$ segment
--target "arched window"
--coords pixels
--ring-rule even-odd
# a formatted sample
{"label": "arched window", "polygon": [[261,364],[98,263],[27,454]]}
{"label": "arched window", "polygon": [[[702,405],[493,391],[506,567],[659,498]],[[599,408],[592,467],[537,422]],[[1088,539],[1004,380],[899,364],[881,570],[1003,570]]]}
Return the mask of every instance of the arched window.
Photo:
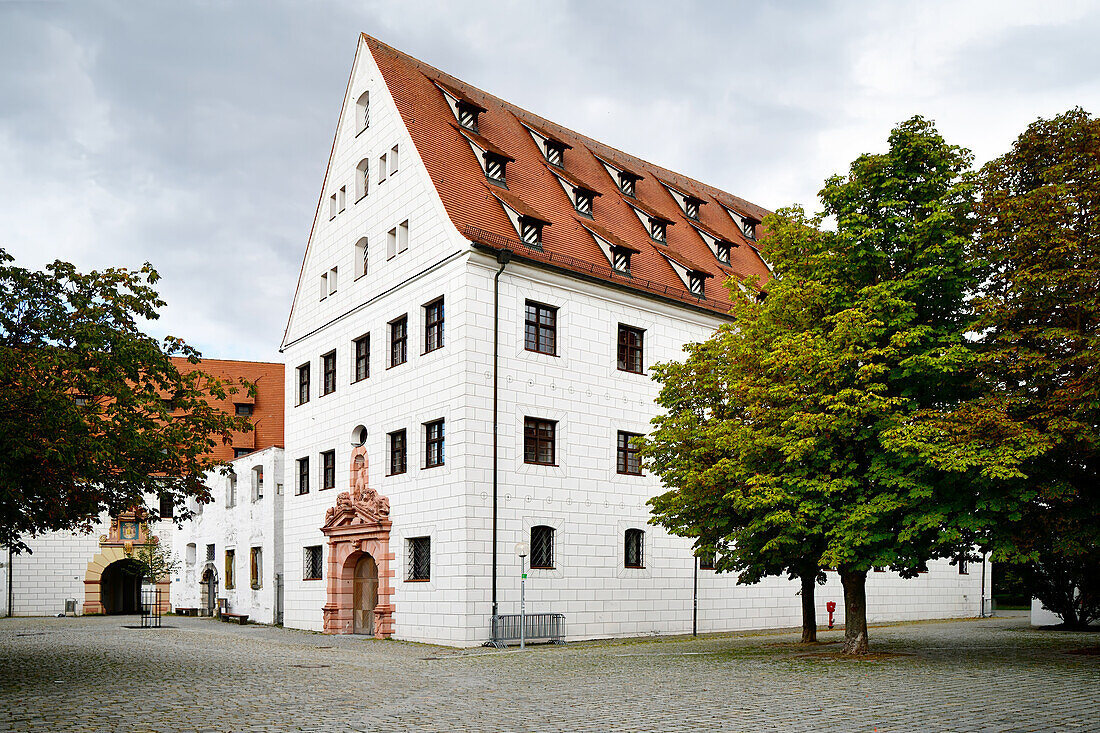
{"label": "arched window", "polygon": [[539,525],[531,528],[530,553],[530,568],[535,569],[554,569],[554,527]]}
{"label": "arched window", "polygon": [[355,277],[357,278],[368,273],[368,241],[367,237],[362,237],[355,244],[354,262],[355,268]]}
{"label": "arched window", "polygon": [[369,127],[369,92],[364,92],[358,99],[356,105],[356,129],[359,133]]}
{"label": "arched window", "polygon": [[632,528],[626,530],[625,534],[624,549],[624,565],[628,568],[644,568],[644,531],[640,529]]}
{"label": "arched window", "polygon": [[370,163],[368,159],[364,159],[359,162],[356,168],[357,173],[355,179],[356,202],[369,194],[369,173]]}

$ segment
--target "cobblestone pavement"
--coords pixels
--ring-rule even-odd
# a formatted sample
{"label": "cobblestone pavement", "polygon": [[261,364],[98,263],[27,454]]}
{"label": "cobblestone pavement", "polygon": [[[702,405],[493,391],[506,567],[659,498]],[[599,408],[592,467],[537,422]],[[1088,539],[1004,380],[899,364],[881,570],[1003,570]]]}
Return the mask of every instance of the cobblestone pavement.
{"label": "cobblestone pavement", "polygon": [[[517,651],[458,650],[419,644],[332,636],[260,626],[239,627],[212,620],[166,617],[167,628],[142,630],[121,627],[137,620],[117,617],[0,619],[0,731],[661,731],[676,730],[877,731],[1100,731],[1100,635],[1032,630],[1019,618],[916,623],[871,628],[873,659],[854,661],[838,658],[834,642],[803,649],[793,631],[582,643]],[[838,642],[840,631],[823,633],[823,641]]]}

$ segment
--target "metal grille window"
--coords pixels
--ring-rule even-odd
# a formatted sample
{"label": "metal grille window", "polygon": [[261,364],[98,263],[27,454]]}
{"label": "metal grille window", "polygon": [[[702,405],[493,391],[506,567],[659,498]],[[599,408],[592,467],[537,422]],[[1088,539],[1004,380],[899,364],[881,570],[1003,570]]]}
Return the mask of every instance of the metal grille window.
{"label": "metal grille window", "polygon": [[335,488],[335,450],[321,452],[323,476],[322,490]]}
{"label": "metal grille window", "polygon": [[305,457],[297,460],[297,470],[298,478],[296,492],[297,495],[309,494],[309,478],[310,474],[309,467],[309,458]]}
{"label": "metal grille window", "polygon": [[531,464],[555,465],[555,435],[556,425],[555,421],[526,417],[524,421],[524,462]]}
{"label": "metal grille window", "polygon": [[617,472],[621,474],[638,475],[642,474],[641,460],[636,440],[642,435],[619,431],[617,443]]}
{"label": "metal grille window", "polygon": [[322,395],[328,395],[336,390],[336,352],[333,351],[322,356],[323,370],[323,390]]}
{"label": "metal grille window", "polygon": [[554,528],[543,525],[531,527],[530,554],[530,568],[535,569],[554,569]]}
{"label": "metal grille window", "polygon": [[391,347],[391,353],[390,366],[392,367],[404,364],[407,360],[407,316],[404,316],[390,323]]}
{"label": "metal grille window", "polygon": [[297,369],[298,383],[298,405],[308,403],[310,396],[310,363],[300,365]]}
{"label": "metal grille window", "polygon": [[407,540],[407,568],[406,581],[430,581],[430,537],[416,537]]}
{"label": "metal grille window", "polygon": [[718,242],[716,246],[716,256],[719,261],[725,264],[730,264],[730,244]]}
{"label": "metal grille window", "polygon": [[714,552],[704,552],[698,556],[699,568],[705,570],[714,570],[716,557]]}
{"label": "metal grille window", "polygon": [[212,563],[215,559],[215,544],[207,544],[205,556],[206,562]]}
{"label": "metal grille window", "polygon": [[303,580],[317,580],[322,578],[323,566],[323,555],[322,546],[306,546],[304,550]]}
{"label": "metal grille window", "polygon": [[624,565],[628,568],[644,568],[644,531],[640,529],[632,528],[626,530],[624,538]]}
{"label": "metal grille window", "polygon": [[425,353],[441,348],[444,344],[444,300],[441,298],[424,306],[425,316]]}
{"label": "metal grille window", "polygon": [[262,587],[262,549],[259,547],[252,547],[250,550],[250,585],[252,589],[257,590]]}
{"label": "metal grille window", "polygon": [[424,424],[425,432],[425,467],[428,468],[443,465],[445,461],[444,440],[444,420],[438,420]]}
{"label": "metal grille window", "polygon": [[235,589],[235,576],[234,572],[235,566],[235,550],[231,549],[225,550],[224,585],[225,589]]}
{"label": "metal grille window", "polygon": [[543,223],[533,219],[523,217],[520,219],[521,229],[521,238],[524,243],[533,247],[541,248],[542,244],[541,234],[542,234]]}
{"label": "metal grille window", "polygon": [[619,370],[640,374],[643,373],[643,348],[644,330],[634,328],[620,324],[618,328],[617,355],[617,365]]}
{"label": "metal grille window", "polygon": [[400,430],[388,434],[389,440],[389,475],[395,475],[405,473],[407,469],[407,435],[405,430]]}
{"label": "metal grille window", "polygon": [[525,350],[551,355],[556,355],[556,308],[530,301],[526,301],[525,332]]}
{"label": "metal grille window", "polygon": [[592,192],[582,189],[574,189],[574,194],[575,208],[577,212],[588,216],[592,216],[593,198]]}
{"label": "metal grille window", "polygon": [[355,355],[355,364],[354,381],[359,381],[369,377],[370,337],[366,334],[353,342]]}

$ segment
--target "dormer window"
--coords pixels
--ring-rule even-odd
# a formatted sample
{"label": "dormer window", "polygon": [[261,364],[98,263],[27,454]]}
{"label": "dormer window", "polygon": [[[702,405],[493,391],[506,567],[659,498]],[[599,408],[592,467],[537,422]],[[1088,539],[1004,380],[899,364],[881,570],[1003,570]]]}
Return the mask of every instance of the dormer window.
{"label": "dormer window", "polygon": [[545,155],[547,162],[553,165],[559,166],[563,165],[565,147],[558,141],[547,139],[545,143]]}
{"label": "dormer window", "polygon": [[458,121],[461,126],[473,132],[478,133],[478,117],[482,109],[465,101],[460,101],[456,103]]}
{"label": "dormer window", "polygon": [[529,217],[524,216],[520,218],[520,228],[521,238],[524,243],[531,247],[541,249],[542,245],[542,234],[543,222],[534,219]]}
{"label": "dormer window", "polygon": [[665,222],[650,218],[650,234],[651,238],[659,242],[665,243],[667,240],[667,228]]}
{"label": "dormer window", "polygon": [[506,169],[507,159],[503,157],[487,151],[484,155],[486,176],[491,181],[501,184],[505,184],[506,180]]}
{"label": "dormer window", "polygon": [[618,176],[618,186],[621,192],[625,195],[631,197],[635,197],[635,186],[637,179],[637,177],[625,171],[621,171]]}
{"label": "dormer window", "polygon": [[575,208],[578,213],[591,217],[593,204],[593,193],[585,189],[573,188],[574,196]]}
{"label": "dormer window", "polygon": [[722,263],[728,265],[730,262],[730,247],[729,243],[723,242],[717,242],[715,246],[715,254],[717,259]]}
{"label": "dormer window", "polygon": [[687,199],[685,202],[685,215],[689,218],[697,221],[699,217],[699,201],[692,199]]}
{"label": "dormer window", "polygon": [[629,274],[630,270],[631,251],[621,247],[616,247],[612,249],[613,261],[613,266],[615,270],[621,273]]}
{"label": "dormer window", "polygon": [[742,230],[745,236],[750,240],[755,240],[756,238],[755,230],[756,222],[747,218],[742,218]]}
{"label": "dormer window", "polygon": [[689,275],[689,289],[692,294],[701,298],[705,296],[705,277],[702,273],[692,272]]}

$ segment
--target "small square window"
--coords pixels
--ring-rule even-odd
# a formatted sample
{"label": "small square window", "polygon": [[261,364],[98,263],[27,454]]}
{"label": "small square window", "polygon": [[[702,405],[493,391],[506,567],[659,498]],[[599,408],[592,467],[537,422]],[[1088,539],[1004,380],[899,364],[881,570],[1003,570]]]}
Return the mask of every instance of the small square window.
{"label": "small square window", "polygon": [[322,465],[322,490],[331,489],[335,488],[336,483],[335,476],[335,450],[330,450],[321,453]]}
{"label": "small square window", "polygon": [[355,360],[354,381],[357,382],[370,377],[369,360],[370,362],[370,334],[366,334],[353,342],[354,346]]}
{"label": "small square window", "polygon": [[641,435],[622,431],[617,432],[617,473],[629,475],[642,475],[641,459],[637,442]]}
{"label": "small square window", "polygon": [[297,460],[297,478],[296,495],[303,495],[309,493],[309,481],[310,477],[309,462],[309,458],[305,457]]}
{"label": "small square window", "polygon": [[323,550],[321,545],[315,546],[308,546],[304,548],[303,576],[303,580],[317,580],[322,579],[323,569]]}
{"label": "small square window", "polygon": [[235,414],[238,416],[252,416],[254,411],[254,405],[246,403],[235,403]]}
{"label": "small square window", "polygon": [[524,421],[524,462],[530,464],[555,465],[555,441],[556,425],[555,421],[526,417]]}
{"label": "small square window", "polygon": [[445,464],[444,439],[444,420],[438,420],[424,424],[425,434],[425,468],[441,466]]}
{"label": "small square window", "polygon": [[539,525],[531,528],[530,537],[530,568],[535,569],[554,569],[554,527]]}
{"label": "small square window", "polygon": [[531,301],[525,301],[525,350],[551,355],[556,355],[556,308]]}
{"label": "small square window", "polygon": [[619,370],[633,373],[642,374],[644,370],[643,365],[643,350],[644,330],[619,324],[617,346],[618,352],[617,365]]}
{"label": "small square window", "polygon": [[336,350],[322,356],[323,374],[323,383],[322,396],[333,393],[336,389]]}
{"label": "small square window", "polygon": [[387,259],[391,259],[396,256],[397,250],[397,227],[390,229],[387,235]]}
{"label": "small square window", "polygon": [[407,552],[407,566],[406,581],[430,581],[430,537],[416,537],[406,540]]}
{"label": "small square window", "polygon": [[389,442],[389,468],[388,475],[396,475],[405,473],[407,469],[407,449],[406,430],[399,430],[388,434]]}
{"label": "small square window", "polygon": [[328,272],[320,274],[319,291],[319,299],[324,300],[329,295],[328,276]]}
{"label": "small square window", "polygon": [[390,368],[403,364],[407,361],[407,316],[403,316],[390,323],[390,339],[391,343]]}

